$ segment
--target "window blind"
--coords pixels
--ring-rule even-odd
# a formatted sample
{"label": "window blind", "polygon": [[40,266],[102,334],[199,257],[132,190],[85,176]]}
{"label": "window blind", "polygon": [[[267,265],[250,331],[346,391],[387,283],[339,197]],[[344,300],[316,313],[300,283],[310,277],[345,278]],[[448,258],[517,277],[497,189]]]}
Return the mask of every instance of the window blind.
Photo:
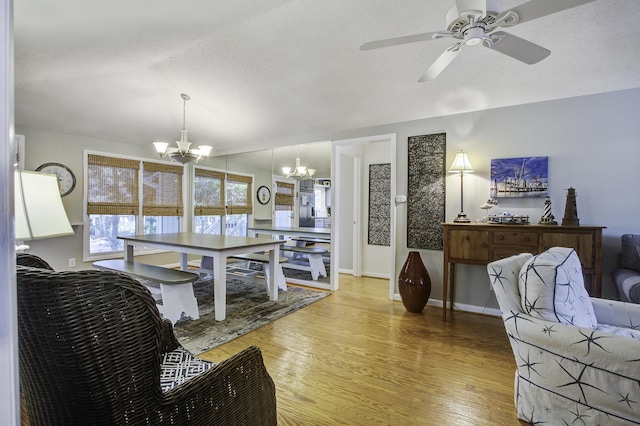
{"label": "window blind", "polygon": [[143,162],[143,216],[183,216],[182,180],[184,167],[150,162]]}
{"label": "window blind", "polygon": [[275,205],[275,210],[284,211],[289,211],[293,210],[294,202],[294,184],[280,181],[276,181],[276,189],[274,205]]}
{"label": "window blind", "polygon": [[206,216],[211,215],[220,216],[225,214],[225,173],[198,168],[195,169],[194,190],[194,214],[197,216]]}
{"label": "window blind", "polygon": [[225,183],[228,197],[227,201],[227,214],[252,214],[252,177],[232,174],[227,174],[227,178]]}
{"label": "window blind", "polygon": [[87,210],[88,214],[109,215],[137,215],[139,207],[138,184],[139,161],[91,154],[88,155]]}

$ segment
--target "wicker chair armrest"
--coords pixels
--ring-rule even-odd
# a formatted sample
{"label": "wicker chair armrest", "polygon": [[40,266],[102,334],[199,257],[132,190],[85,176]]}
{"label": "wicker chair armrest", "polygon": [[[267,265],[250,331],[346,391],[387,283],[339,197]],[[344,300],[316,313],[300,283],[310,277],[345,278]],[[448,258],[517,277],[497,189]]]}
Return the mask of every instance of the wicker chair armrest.
{"label": "wicker chair armrest", "polygon": [[167,319],[163,319],[162,322],[161,339],[161,343],[160,350],[162,354],[172,351],[181,346],[175,335],[171,321]]}
{"label": "wicker chair armrest", "polygon": [[167,410],[166,416],[175,416],[179,420],[184,420],[187,412],[190,424],[200,424],[201,419],[214,419],[207,424],[224,425],[245,424],[276,425],[277,421],[275,386],[267,371],[259,348],[251,346],[223,361],[205,372],[167,392],[162,395],[161,405],[166,406]]}

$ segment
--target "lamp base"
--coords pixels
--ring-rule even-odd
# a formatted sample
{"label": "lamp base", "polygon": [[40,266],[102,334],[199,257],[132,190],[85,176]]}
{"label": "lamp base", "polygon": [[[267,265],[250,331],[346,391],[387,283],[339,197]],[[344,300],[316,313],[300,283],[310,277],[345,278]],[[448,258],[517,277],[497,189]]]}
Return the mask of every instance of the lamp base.
{"label": "lamp base", "polygon": [[453,222],[456,223],[469,223],[471,222],[470,219],[469,220],[464,212],[460,212]]}

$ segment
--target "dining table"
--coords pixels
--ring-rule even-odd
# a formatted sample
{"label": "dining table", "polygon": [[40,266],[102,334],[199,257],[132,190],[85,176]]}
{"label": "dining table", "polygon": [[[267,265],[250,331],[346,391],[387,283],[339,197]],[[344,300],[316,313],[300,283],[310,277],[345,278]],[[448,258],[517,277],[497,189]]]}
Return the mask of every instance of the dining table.
{"label": "dining table", "polygon": [[118,236],[125,244],[124,256],[126,261],[133,262],[136,246],[176,252],[180,253],[180,268],[186,271],[188,267],[188,254],[194,255],[209,256],[213,258],[214,286],[214,299],[215,321],[223,321],[226,317],[226,281],[227,277],[226,266],[228,257],[239,254],[269,251],[269,278],[266,283],[273,288],[267,288],[267,293],[270,301],[276,301],[278,297],[277,277],[275,276],[276,266],[280,256],[280,246],[284,241],[271,238],[260,238],[206,234],[190,232],[180,232],[178,233],[148,234],[142,235]]}

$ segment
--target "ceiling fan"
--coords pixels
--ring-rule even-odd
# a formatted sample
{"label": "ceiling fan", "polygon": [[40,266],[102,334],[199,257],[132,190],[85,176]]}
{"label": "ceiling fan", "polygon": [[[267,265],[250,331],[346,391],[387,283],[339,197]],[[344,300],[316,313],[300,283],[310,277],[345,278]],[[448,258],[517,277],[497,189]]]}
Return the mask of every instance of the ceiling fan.
{"label": "ceiling fan", "polygon": [[530,65],[545,59],[551,52],[536,44],[502,31],[495,31],[500,27],[509,27],[594,1],[595,0],[532,0],[507,10],[502,11],[502,0],[456,0],[456,3],[446,16],[447,30],[417,34],[364,43],[360,47],[361,51],[450,37],[459,40],[443,52],[440,56],[420,78],[419,82],[429,81],[434,79],[451,63],[464,47],[482,44],[487,47]]}

